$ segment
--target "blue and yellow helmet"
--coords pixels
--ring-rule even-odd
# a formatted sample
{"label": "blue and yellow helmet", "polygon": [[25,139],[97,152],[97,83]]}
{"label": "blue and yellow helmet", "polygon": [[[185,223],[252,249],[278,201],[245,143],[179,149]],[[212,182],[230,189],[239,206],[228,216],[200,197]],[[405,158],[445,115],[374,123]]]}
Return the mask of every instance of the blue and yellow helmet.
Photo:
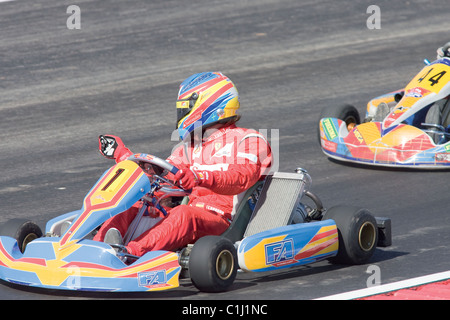
{"label": "blue and yellow helmet", "polygon": [[196,128],[200,127],[204,129],[217,123],[228,124],[239,120],[240,116],[237,112],[240,106],[237,90],[231,80],[220,72],[205,72],[192,75],[181,83],[176,104],[177,110],[177,122],[176,127],[182,140],[190,135]]}

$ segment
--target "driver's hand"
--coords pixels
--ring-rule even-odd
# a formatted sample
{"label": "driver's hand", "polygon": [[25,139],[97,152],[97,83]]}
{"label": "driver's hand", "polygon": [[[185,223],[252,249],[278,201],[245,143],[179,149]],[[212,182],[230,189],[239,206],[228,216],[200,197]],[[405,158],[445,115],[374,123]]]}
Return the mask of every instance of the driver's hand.
{"label": "driver's hand", "polygon": [[197,186],[207,187],[211,187],[213,184],[213,174],[209,171],[202,171],[192,170],[188,168],[181,168],[174,176],[175,183],[185,190],[189,190]]}
{"label": "driver's hand", "polygon": [[120,137],[110,135],[99,135],[99,150],[102,155],[109,159],[113,159],[119,162],[125,159],[132,154],[130,150],[126,148]]}
{"label": "driver's hand", "polygon": [[199,185],[199,179],[195,172],[191,170],[188,168],[182,168],[184,169],[179,169],[179,171],[174,175],[175,183],[178,184],[182,189],[186,190],[189,190]]}

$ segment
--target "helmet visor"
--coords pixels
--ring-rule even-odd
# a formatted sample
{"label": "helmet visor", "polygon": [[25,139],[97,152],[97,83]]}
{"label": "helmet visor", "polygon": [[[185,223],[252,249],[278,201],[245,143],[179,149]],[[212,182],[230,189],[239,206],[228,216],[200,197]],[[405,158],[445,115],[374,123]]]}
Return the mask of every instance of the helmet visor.
{"label": "helmet visor", "polygon": [[179,123],[182,119],[188,115],[194,106],[196,101],[198,98],[198,94],[194,92],[189,98],[184,99],[180,99],[176,101],[177,115],[176,129],[177,128],[178,128]]}

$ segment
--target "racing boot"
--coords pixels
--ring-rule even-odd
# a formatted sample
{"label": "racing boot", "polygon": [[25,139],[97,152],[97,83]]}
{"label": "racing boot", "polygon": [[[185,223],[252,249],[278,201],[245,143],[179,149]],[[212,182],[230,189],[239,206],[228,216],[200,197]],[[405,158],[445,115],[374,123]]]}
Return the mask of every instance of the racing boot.
{"label": "racing boot", "polygon": [[123,239],[121,234],[119,230],[115,228],[110,228],[106,233],[104,238],[104,242],[109,244],[110,246],[114,248],[119,259],[125,263],[126,263],[127,259],[126,254],[128,254],[127,250],[123,243]]}
{"label": "racing boot", "polygon": [[60,236],[61,236],[70,228],[71,222],[69,221],[64,221],[61,225],[60,232]]}

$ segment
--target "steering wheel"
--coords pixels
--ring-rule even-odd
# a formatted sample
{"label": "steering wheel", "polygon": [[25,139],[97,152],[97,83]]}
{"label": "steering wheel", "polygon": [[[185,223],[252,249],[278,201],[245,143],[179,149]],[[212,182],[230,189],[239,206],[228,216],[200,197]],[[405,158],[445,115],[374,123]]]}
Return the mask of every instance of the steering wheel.
{"label": "steering wheel", "polygon": [[143,153],[138,153],[130,156],[128,159],[139,164],[144,171],[149,174],[155,176],[164,182],[172,186],[173,188],[162,187],[163,191],[171,193],[185,194],[190,193],[191,190],[185,190],[176,185],[175,183],[163,177],[169,172],[175,175],[179,170],[177,167],[162,159],[152,155]]}
{"label": "steering wheel", "polygon": [[152,155],[143,153],[139,153],[131,155],[131,156],[127,159],[133,161],[139,164],[142,163],[146,163],[151,165],[151,169],[153,169],[154,173],[158,175],[159,176],[163,176],[170,172],[174,174],[178,173],[178,168],[166,161],[162,159]]}

